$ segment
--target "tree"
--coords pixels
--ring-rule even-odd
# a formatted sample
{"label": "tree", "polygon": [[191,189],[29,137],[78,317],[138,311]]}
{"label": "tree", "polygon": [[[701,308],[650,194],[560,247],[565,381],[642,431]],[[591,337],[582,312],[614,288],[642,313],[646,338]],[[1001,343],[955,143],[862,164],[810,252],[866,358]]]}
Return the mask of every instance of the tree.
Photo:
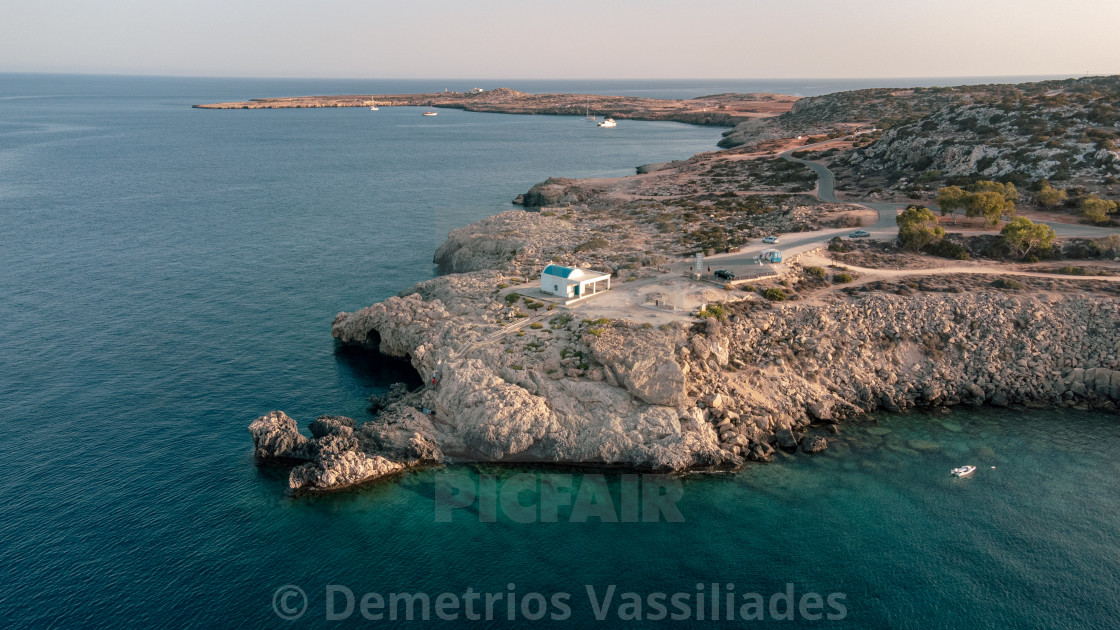
{"label": "tree", "polygon": [[952,216],[955,224],[955,214],[958,212],[963,212],[965,208],[965,201],[969,195],[963,189],[958,186],[948,186],[938,189],[938,203],[942,216]]}
{"label": "tree", "polygon": [[1080,208],[1081,213],[1084,218],[1094,223],[1108,223],[1110,214],[1117,212],[1117,206],[1116,202],[1103,199],[1097,195],[1091,195],[1081,200]]}
{"label": "tree", "polygon": [[980,180],[969,186],[969,191],[974,193],[991,192],[996,192],[1001,194],[1007,202],[1010,202],[1013,208],[1014,203],[1019,200],[1019,194],[1013,183],[1003,183],[987,180]]}
{"label": "tree", "polygon": [[1040,189],[1035,197],[1038,202],[1045,207],[1052,208],[1058,205],[1066,200],[1068,196],[1066,190],[1056,188],[1047,181],[1043,180]]}
{"label": "tree", "polygon": [[1024,217],[1011,219],[1001,231],[1001,236],[1004,241],[1013,252],[1024,257],[1033,249],[1045,249],[1049,247],[1056,235],[1053,229],[1044,223],[1036,223]]}
{"label": "tree", "polygon": [[899,240],[903,247],[914,251],[918,251],[941,240],[945,236],[945,231],[938,223],[938,219],[930,209],[923,206],[911,205],[896,217],[896,222],[899,228]]}
{"label": "tree", "polygon": [[[966,215],[970,217],[984,217],[986,226],[991,227],[996,226],[1003,215],[1008,212],[1007,202],[1001,193],[992,191],[971,194],[966,201]],[[1012,214],[1014,207],[1011,203]]]}

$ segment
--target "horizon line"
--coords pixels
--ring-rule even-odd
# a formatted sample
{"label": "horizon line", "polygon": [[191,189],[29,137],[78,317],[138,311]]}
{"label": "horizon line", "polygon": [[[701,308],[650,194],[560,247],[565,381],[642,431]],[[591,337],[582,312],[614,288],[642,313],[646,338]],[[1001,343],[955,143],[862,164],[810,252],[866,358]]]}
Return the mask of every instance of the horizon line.
{"label": "horizon line", "polygon": [[1120,76],[1120,73],[1071,73],[928,75],[900,76],[790,77],[672,77],[642,78],[613,77],[609,78],[575,77],[422,77],[407,77],[277,76],[179,74],[108,72],[43,71],[0,70],[0,75],[39,75],[138,78],[210,79],[249,80],[336,81],[560,81],[629,81],[633,82],[648,81],[831,81],[876,80],[982,79],[1003,78],[1045,78],[1050,80],[1064,78],[1072,79],[1113,76]]}

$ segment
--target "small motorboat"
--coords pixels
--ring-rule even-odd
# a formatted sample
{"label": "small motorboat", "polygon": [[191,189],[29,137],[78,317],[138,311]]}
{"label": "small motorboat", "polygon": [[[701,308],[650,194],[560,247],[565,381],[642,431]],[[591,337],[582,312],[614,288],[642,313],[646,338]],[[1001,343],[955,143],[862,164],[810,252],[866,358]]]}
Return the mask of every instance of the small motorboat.
{"label": "small motorboat", "polygon": [[379,111],[379,108],[375,105],[371,105],[370,108],[371,111]]}
{"label": "small motorboat", "polygon": [[422,116],[437,116],[439,112],[431,111],[425,111]]}
{"label": "small motorboat", "polygon": [[971,475],[975,472],[976,468],[975,466],[968,465],[956,468],[951,470],[951,475],[958,477],[966,477]]}
{"label": "small motorboat", "polygon": [[598,124],[599,127],[615,127],[617,124],[613,118],[607,118]]}

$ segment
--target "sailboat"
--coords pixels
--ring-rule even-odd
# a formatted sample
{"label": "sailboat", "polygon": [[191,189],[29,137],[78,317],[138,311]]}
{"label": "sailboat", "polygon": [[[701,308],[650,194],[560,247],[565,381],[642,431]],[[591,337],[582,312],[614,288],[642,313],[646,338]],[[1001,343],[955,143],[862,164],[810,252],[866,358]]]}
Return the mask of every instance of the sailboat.
{"label": "sailboat", "polygon": [[[431,109],[426,110],[428,111],[423,112],[423,116],[437,116],[438,114],[439,113]],[[432,106],[432,101],[429,101],[428,106],[430,109]]]}
{"label": "sailboat", "polygon": [[587,105],[585,109],[585,118],[584,120],[592,122],[598,121],[597,120],[596,116],[589,114],[589,101],[588,99]]}
{"label": "sailboat", "polygon": [[379,111],[379,109],[375,104],[370,106],[370,110],[373,111]]}

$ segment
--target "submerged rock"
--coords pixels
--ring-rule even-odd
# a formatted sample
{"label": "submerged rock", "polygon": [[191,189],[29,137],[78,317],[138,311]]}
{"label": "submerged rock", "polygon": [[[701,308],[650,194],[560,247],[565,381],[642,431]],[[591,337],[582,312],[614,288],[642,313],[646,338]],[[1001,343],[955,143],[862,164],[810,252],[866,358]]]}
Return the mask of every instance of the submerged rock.
{"label": "submerged rock", "polygon": [[824,437],[812,435],[806,435],[801,442],[801,447],[804,452],[812,454],[820,452],[828,448],[828,440]]}

